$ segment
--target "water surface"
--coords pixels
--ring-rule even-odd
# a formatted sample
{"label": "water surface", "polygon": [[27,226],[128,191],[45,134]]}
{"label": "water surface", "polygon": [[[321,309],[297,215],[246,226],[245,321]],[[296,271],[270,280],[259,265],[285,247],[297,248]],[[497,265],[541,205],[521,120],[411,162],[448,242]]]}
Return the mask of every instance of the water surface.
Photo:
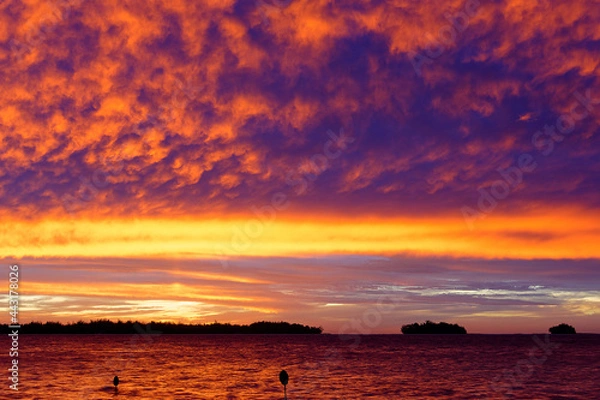
{"label": "water surface", "polygon": [[[283,399],[283,389],[278,380],[280,369],[286,369],[290,376],[288,399],[502,399],[595,399],[600,391],[600,335],[551,336],[511,335],[404,336],[400,335],[372,335],[359,337],[327,335],[21,335],[20,340],[20,394],[29,399],[256,399]],[[121,382],[116,392],[112,385],[113,375],[119,375]]]}

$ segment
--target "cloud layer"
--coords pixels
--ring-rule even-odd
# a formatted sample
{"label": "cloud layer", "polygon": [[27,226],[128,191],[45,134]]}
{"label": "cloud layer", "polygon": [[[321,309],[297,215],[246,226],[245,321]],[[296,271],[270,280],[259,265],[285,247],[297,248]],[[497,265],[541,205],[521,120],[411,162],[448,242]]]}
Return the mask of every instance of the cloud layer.
{"label": "cloud layer", "polygon": [[231,261],[231,268],[224,272],[219,260],[185,261],[146,259],[44,259],[23,259],[22,289],[27,295],[23,301],[23,314],[28,319],[71,321],[81,319],[98,318],[188,321],[222,321],[251,322],[258,319],[293,320],[324,326],[331,333],[368,333],[381,332],[398,333],[401,324],[427,319],[452,319],[467,324],[471,332],[539,332],[558,319],[576,322],[580,331],[597,331],[595,321],[600,310],[600,293],[596,284],[599,272],[596,260],[490,260],[417,257],[329,256],[316,258],[242,258]]}
{"label": "cloud layer", "polygon": [[[0,100],[0,191],[2,212],[16,211],[37,216],[68,211],[88,215],[201,215],[224,212],[246,212],[250,203],[263,202],[278,190],[292,191],[298,206],[295,213],[310,213],[316,210],[370,213],[376,208],[387,214],[453,212],[478,201],[477,189],[502,178],[497,171],[517,164],[519,155],[531,154],[537,166],[499,207],[506,212],[533,204],[598,207],[598,127],[600,104],[581,105],[575,96],[589,90],[591,99],[600,99],[598,76],[600,12],[592,1],[564,2],[475,1],[461,2],[392,2],[360,1],[338,4],[323,1],[263,2],[207,2],[191,5],[186,2],[106,2],[74,0],[55,4],[13,1],[3,5],[0,59],[3,79]],[[562,141],[534,135],[573,108],[581,117]],[[323,147],[342,129],[352,141],[329,144],[329,159]]]}
{"label": "cloud layer", "polygon": [[[186,1],[10,0],[0,5],[0,252],[7,262],[23,262],[30,318],[73,320],[98,316],[184,319],[199,318],[246,321],[267,316],[323,325],[331,331],[377,307],[378,295],[390,296],[395,302],[378,331],[397,331],[398,322],[412,322],[423,314],[473,323],[480,332],[502,328],[493,318],[508,316],[531,328],[572,314],[584,329],[600,331],[599,324],[590,322],[599,311],[597,286],[600,196],[600,9],[594,0],[453,0],[449,1],[309,0]],[[84,290],[84,282],[97,282]]]}

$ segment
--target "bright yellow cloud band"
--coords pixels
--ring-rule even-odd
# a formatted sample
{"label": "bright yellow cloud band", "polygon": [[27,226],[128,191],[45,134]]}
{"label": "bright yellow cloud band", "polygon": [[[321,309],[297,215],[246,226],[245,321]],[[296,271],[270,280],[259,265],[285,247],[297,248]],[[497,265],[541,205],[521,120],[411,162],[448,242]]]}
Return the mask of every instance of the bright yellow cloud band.
{"label": "bright yellow cloud band", "polygon": [[253,256],[297,256],[343,254],[372,254],[383,255],[410,253],[422,255],[488,258],[518,258],[522,259],[543,258],[600,258],[600,235],[598,215],[570,210],[557,210],[534,215],[491,215],[471,231],[460,217],[428,219],[398,219],[280,220],[264,223],[255,218],[232,220],[127,220],[95,221],[87,220],[30,222],[24,221],[6,222],[0,234],[0,253],[14,257],[164,257],[189,258],[219,258]]}

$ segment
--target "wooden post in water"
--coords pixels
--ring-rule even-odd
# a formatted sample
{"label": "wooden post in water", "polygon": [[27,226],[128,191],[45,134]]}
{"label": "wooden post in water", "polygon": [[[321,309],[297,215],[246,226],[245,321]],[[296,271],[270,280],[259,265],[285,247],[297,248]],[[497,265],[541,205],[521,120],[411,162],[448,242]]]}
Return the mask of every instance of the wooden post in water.
{"label": "wooden post in water", "polygon": [[282,370],[279,375],[280,382],[281,382],[284,387],[284,400],[287,400],[287,394],[286,387],[289,381],[289,377],[288,373],[284,370]]}

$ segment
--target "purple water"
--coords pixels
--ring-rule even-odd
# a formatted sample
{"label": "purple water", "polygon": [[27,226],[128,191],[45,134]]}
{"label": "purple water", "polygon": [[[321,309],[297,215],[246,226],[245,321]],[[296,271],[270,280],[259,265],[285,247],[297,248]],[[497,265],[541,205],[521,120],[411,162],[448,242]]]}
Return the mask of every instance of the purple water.
{"label": "purple water", "polygon": [[[358,337],[330,335],[300,335],[264,336],[226,335],[222,336],[176,335],[145,336],[139,335],[21,335],[19,344],[20,388],[18,396],[8,389],[8,379],[2,391],[4,398],[51,399],[283,399],[283,387],[277,378],[283,368],[291,375],[287,390],[288,399],[503,399],[600,399],[600,335],[549,336],[513,335],[404,336],[400,335],[375,335]],[[112,386],[113,375],[119,375],[121,382],[117,392]],[[8,367],[8,358],[6,354],[1,360]]]}

